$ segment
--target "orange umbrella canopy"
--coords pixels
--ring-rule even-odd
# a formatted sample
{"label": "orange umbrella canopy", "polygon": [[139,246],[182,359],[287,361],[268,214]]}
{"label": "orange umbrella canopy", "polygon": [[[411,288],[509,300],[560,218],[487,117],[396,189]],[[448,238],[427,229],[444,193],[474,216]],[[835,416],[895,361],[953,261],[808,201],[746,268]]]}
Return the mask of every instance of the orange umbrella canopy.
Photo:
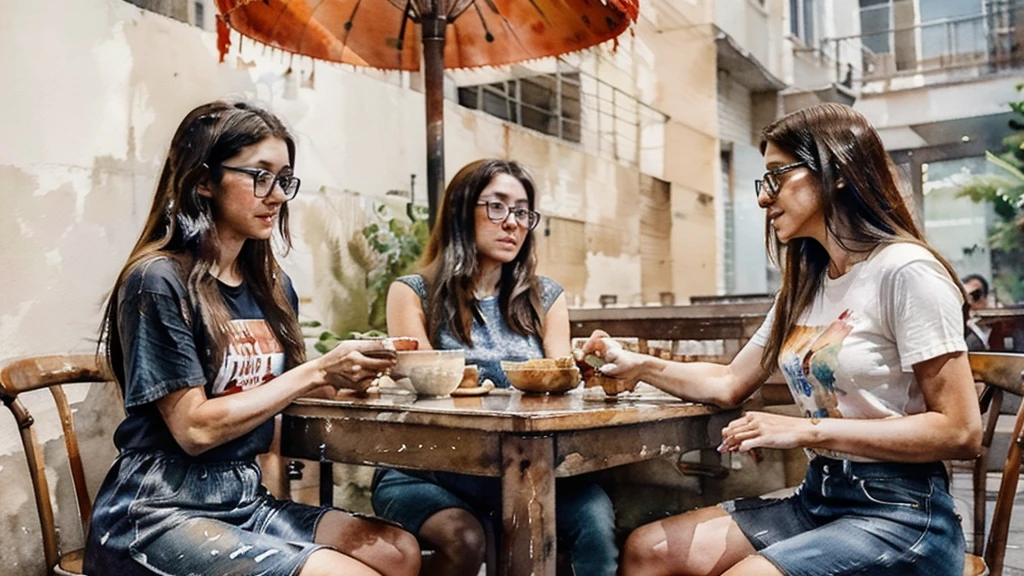
{"label": "orange umbrella canopy", "polygon": [[[459,68],[501,65],[581,50],[614,38],[625,30],[638,16],[638,0],[215,0],[226,24],[244,35],[286,51],[325,60],[384,69],[419,70],[422,47],[420,21],[424,14],[437,14],[448,22],[444,52],[444,68]],[[221,42],[223,52],[227,43]]]}

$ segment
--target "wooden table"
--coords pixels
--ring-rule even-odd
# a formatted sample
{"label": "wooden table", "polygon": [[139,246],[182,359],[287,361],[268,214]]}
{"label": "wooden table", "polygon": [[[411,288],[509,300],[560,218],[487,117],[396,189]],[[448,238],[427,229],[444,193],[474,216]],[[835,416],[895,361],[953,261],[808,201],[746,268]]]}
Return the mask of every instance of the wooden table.
{"label": "wooden table", "polygon": [[578,389],[561,396],[533,396],[501,389],[481,397],[447,398],[418,398],[412,394],[388,391],[363,398],[340,400],[300,399],[283,412],[282,451],[285,456],[332,462],[455,472],[502,478],[502,541],[499,575],[555,575],[555,479],[660,457],[677,458],[686,452],[718,445],[722,427],[737,414],[703,405],[683,402],[662,393],[607,400]]}

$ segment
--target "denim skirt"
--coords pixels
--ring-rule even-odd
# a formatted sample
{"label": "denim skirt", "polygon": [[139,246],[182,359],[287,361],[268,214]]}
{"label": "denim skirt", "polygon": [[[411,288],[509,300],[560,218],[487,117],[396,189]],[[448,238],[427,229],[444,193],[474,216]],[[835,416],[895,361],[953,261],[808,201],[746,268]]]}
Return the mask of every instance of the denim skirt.
{"label": "denim skirt", "polygon": [[260,468],[255,461],[204,463],[182,456],[146,451],[125,451],[118,457],[107,476],[96,499],[86,546],[84,569],[86,573],[125,576],[158,574],[165,575],[248,575],[289,576],[296,575],[310,554],[323,546],[313,544],[317,523],[329,508],[311,506],[274,499],[262,485]]}
{"label": "denim skirt", "polygon": [[948,478],[943,464],[863,463],[815,457],[810,464],[803,482],[792,497],[778,499],[748,498],[722,504],[757,551],[788,576],[881,575],[959,576],[962,572],[965,548],[963,532],[948,487]]}

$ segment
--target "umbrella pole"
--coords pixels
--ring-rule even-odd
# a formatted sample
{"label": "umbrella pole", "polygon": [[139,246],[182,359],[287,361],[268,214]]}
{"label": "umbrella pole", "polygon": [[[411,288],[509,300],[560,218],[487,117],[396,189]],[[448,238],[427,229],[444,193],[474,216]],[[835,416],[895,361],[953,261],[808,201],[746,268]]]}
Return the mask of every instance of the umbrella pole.
{"label": "umbrella pole", "polygon": [[429,226],[433,228],[441,203],[445,183],[444,170],[444,54],[446,18],[435,14],[424,14],[421,18],[424,65],[424,84],[426,115],[427,180],[429,216]]}

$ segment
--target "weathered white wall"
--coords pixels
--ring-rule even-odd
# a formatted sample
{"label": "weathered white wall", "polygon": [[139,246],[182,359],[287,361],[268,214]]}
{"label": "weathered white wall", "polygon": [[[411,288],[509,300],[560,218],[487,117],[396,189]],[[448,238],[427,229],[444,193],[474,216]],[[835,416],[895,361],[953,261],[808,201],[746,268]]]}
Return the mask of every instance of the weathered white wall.
{"label": "weathered white wall", "polygon": [[715,24],[737,42],[739,46],[750,52],[751,56],[764,65],[774,74],[772,55],[775,51],[771,43],[772,40],[770,18],[768,7],[759,0],[715,0]]}
{"label": "weathered white wall", "polygon": [[[195,105],[221,97],[245,97],[261,101],[291,124],[300,140],[296,171],[304,179],[292,222],[298,246],[284,262],[303,298],[306,318],[322,318],[352,299],[325,297],[337,288],[323,281],[323,241],[360,225],[364,217],[347,213],[392,189],[408,190],[410,174],[417,174],[417,199],[425,199],[423,98],[397,80],[318,63],[310,85],[311,61],[296,59],[287,78],[288,58],[246,42],[219,65],[213,34],[140,9],[120,0],[37,1],[4,2],[0,22],[0,69],[3,137],[0,141],[0,189],[6,208],[0,212],[0,262],[0,357],[93,349],[103,299],[143,224],[166,147],[177,122]],[[519,158],[533,170],[541,192],[540,209],[553,217],[550,235],[540,234],[541,272],[561,280],[579,304],[595,304],[598,294],[617,293],[623,303],[642,291],[638,207],[640,171],[585,154],[580,147],[526,131],[447,102],[447,175],[482,155]],[[714,92],[714,47],[707,33],[673,32],[658,34],[642,21],[627,49],[608,57],[635,63],[611,81],[671,116],[657,148],[645,151],[647,165],[671,185],[673,225],[670,282],[679,296],[714,292],[714,190],[717,132]],[[14,423],[4,410],[0,415],[0,576],[42,573],[41,547],[30,485]],[[109,438],[121,415],[106,389],[82,387],[72,399],[89,432],[81,441],[93,491],[114,454]],[[47,473],[57,483],[56,500],[67,547],[81,545],[71,514],[73,502],[66,474],[56,467]],[[60,453],[59,427],[44,399],[30,398],[27,405],[39,419],[38,432],[48,454]],[[703,26],[710,21],[710,2],[671,1],[672,10]],[[323,207],[346,211],[328,222]]]}

